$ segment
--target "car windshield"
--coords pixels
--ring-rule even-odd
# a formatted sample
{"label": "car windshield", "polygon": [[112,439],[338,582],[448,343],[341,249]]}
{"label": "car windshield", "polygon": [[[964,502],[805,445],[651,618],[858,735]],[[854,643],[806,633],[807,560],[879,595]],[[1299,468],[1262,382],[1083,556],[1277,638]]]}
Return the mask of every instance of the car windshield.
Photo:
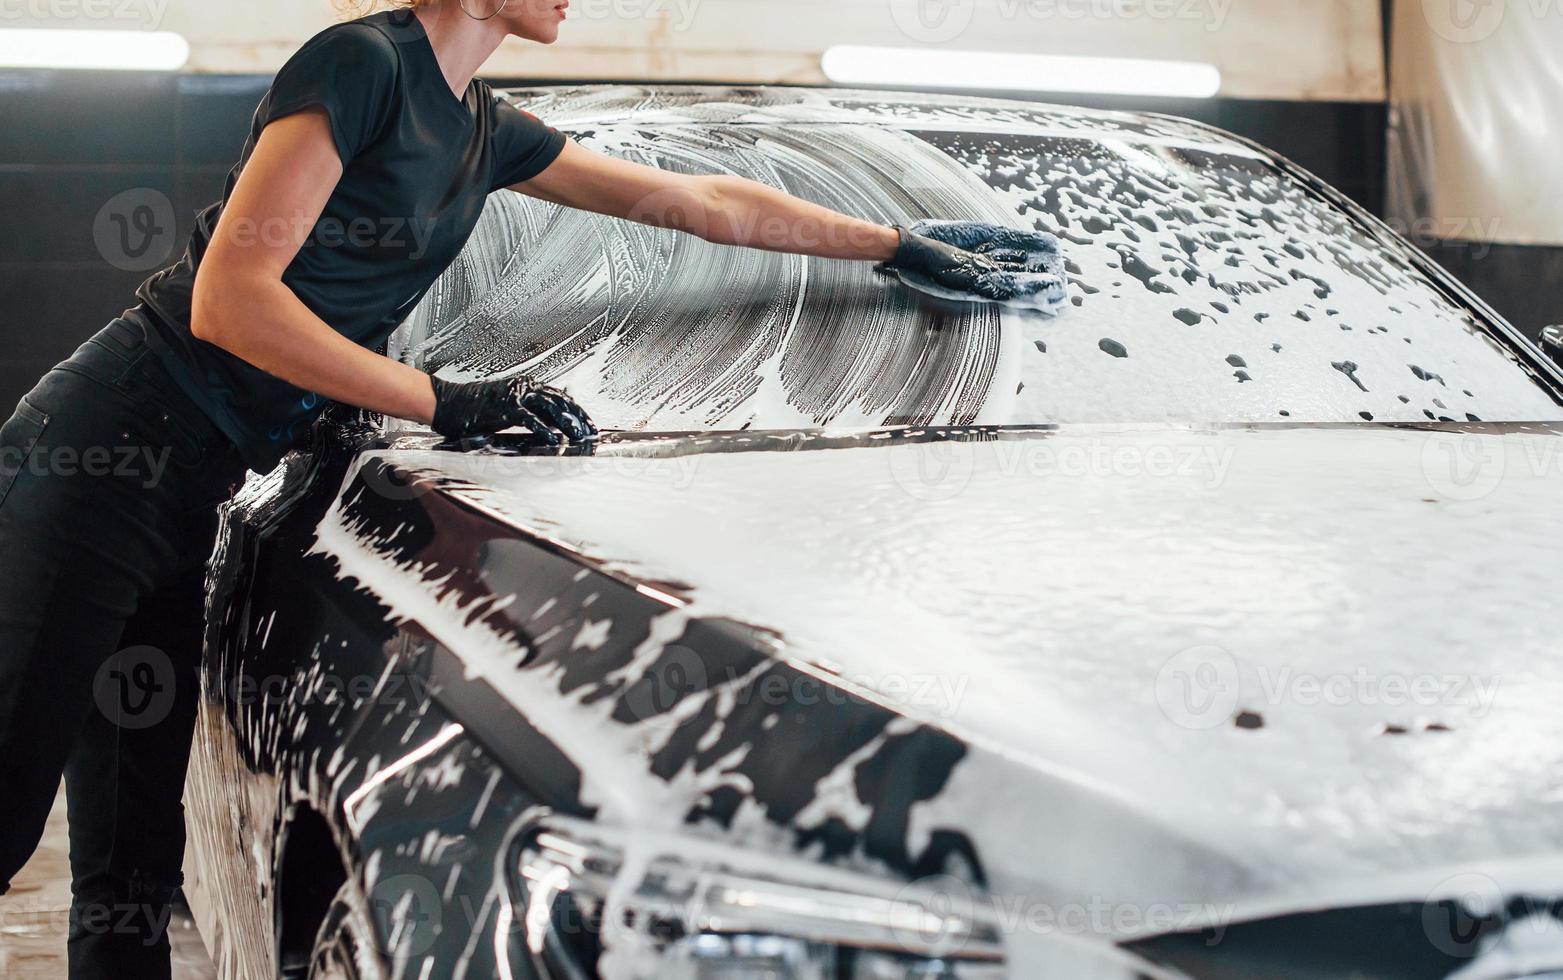
{"label": "car windshield", "polygon": [[903,222],[919,217],[990,221],[1056,232],[1070,261],[1072,305],[1056,318],[987,306],[941,305],[874,271],[871,265],[713,246],[697,238],[580,212],[514,194],[495,194],[469,246],[393,340],[393,354],[446,376],[472,379],[522,369],[568,388],[605,428],[664,431],[976,424],[1563,420],[1563,409],[1463,310],[1426,281],[1396,244],[1383,244],[1346,214],[1236,141],[1191,129],[1105,126],[1098,132],[912,118],[891,126],[829,120],[728,122],[614,120],[565,128],[587,147],[677,171],[742,175],[870,221]]}

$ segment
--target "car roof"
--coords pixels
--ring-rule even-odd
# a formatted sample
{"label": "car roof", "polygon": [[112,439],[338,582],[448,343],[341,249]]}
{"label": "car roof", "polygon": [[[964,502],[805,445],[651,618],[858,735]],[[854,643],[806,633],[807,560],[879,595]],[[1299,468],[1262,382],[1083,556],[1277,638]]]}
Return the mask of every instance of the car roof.
{"label": "car roof", "polygon": [[767,125],[849,124],[918,130],[943,129],[1044,136],[1064,136],[1102,141],[1130,138],[1133,142],[1203,147],[1229,153],[1269,158],[1251,144],[1221,130],[1194,121],[1156,114],[1100,110],[1052,104],[970,96],[855,89],[783,86],[651,85],[616,84],[506,88],[500,92],[520,107],[558,126],[571,128],[629,123],[639,126],[718,124],[726,126]]}

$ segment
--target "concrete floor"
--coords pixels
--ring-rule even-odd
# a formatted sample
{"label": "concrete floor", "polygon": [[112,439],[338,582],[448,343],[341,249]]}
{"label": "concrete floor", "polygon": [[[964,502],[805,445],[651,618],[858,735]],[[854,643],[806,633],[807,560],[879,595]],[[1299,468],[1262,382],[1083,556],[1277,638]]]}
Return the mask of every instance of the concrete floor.
{"label": "concrete floor", "polygon": [[[66,976],[65,946],[70,898],[64,791],[57,798],[41,846],[13,884],[11,892],[0,900],[0,976],[8,980],[60,980]],[[174,977],[178,980],[215,980],[216,975],[188,913],[175,916],[171,929],[174,952]]]}

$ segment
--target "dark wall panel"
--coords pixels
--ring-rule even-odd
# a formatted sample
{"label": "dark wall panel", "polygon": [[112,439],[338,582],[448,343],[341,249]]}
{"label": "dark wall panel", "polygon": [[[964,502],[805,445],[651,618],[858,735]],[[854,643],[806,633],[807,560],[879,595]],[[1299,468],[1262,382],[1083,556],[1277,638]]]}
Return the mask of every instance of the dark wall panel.
{"label": "dark wall panel", "polygon": [[1546,325],[1563,324],[1563,247],[1508,245],[1495,245],[1476,242],[1448,241],[1434,244],[1420,243],[1431,256],[1495,308],[1508,320],[1534,339]]}
{"label": "dark wall panel", "polygon": [[[126,192],[148,191],[148,200],[169,199],[174,192],[175,172],[173,166],[145,164],[132,166],[25,166],[0,169],[0,199],[22,205],[0,213],[0,264],[19,264],[67,262],[88,263],[105,258],[96,239],[100,230],[108,234],[120,231],[116,221],[99,222],[98,217],[103,205]],[[138,245],[143,233],[134,230],[132,248]],[[119,236],[110,234],[110,243]]]}
{"label": "dark wall panel", "polygon": [[71,352],[85,338],[134,302],[133,290],[148,275],[147,262],[176,258],[191,230],[195,213],[220,195],[224,178],[241,147],[254,109],[270,80],[264,77],[182,76],[155,73],[37,72],[0,72],[0,208],[0,341],[6,353],[0,361],[0,412],[5,414],[41,374]]}
{"label": "dark wall panel", "polygon": [[110,73],[54,71],[0,71],[0,164],[173,164],[176,152],[175,96],[178,84],[177,76],[159,73]]}

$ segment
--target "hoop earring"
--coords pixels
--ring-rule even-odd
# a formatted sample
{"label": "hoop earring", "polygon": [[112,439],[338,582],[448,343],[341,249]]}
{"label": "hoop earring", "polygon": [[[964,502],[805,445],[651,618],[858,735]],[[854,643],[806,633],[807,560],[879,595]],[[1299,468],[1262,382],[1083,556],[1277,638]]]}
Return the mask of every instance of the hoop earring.
{"label": "hoop earring", "polygon": [[503,0],[498,8],[492,13],[486,16],[481,17],[473,14],[468,10],[466,0],[457,0],[458,5],[461,9],[469,18],[479,21],[486,21],[496,17],[505,10],[510,0]]}

